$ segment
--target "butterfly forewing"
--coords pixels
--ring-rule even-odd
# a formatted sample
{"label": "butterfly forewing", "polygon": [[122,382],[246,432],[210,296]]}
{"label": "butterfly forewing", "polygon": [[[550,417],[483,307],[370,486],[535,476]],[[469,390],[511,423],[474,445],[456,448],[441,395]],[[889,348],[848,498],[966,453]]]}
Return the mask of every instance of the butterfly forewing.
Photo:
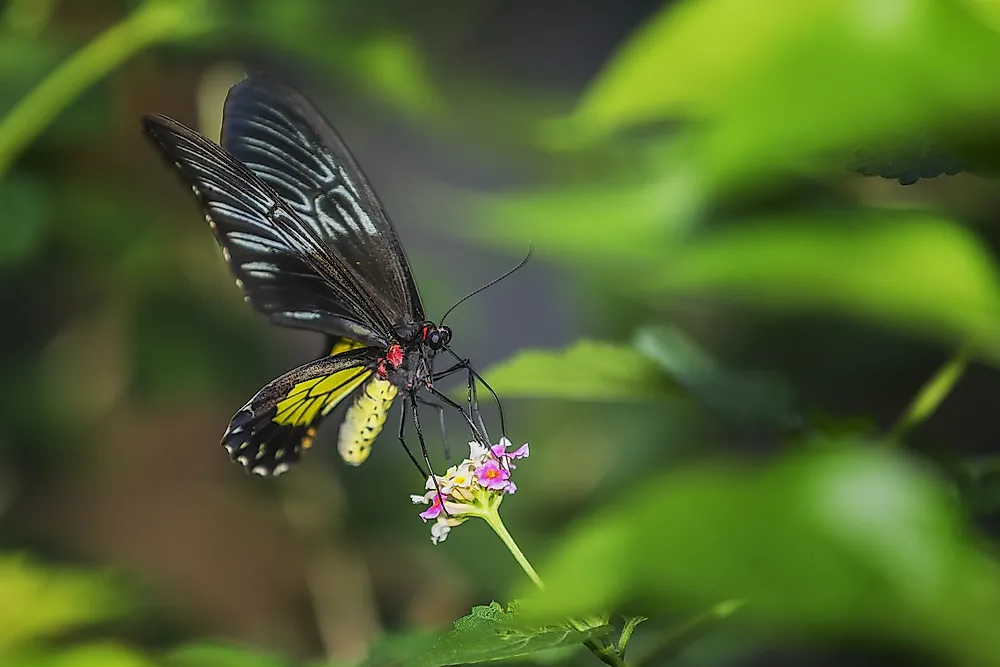
{"label": "butterfly forewing", "polygon": [[222,146],[275,190],[308,226],[313,234],[352,271],[375,305],[392,324],[423,322],[424,316],[417,290],[396,232],[363,174],[343,142],[319,111],[298,91],[265,75],[253,74],[232,87],[226,100],[222,132]]}
{"label": "butterfly forewing", "polygon": [[199,200],[227,261],[247,299],[254,307],[278,324],[311,329],[384,345],[391,334],[391,323],[372,304],[366,291],[350,279],[342,262],[314,237],[308,227],[269,185],[214,143],[193,130],[164,116],[152,115],[145,118],[145,131],[174,166]]}

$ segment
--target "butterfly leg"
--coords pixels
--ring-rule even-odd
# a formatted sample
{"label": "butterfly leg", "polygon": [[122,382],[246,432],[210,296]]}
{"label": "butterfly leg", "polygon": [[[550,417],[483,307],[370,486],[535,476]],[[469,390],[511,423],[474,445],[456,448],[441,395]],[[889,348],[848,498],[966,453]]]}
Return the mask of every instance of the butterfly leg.
{"label": "butterfly leg", "polygon": [[437,411],[439,420],[444,448],[444,453],[446,461],[450,461],[451,455],[446,433],[444,406],[417,396],[416,399],[419,403],[435,409]]}
{"label": "butterfly leg", "polygon": [[462,368],[467,369],[469,375],[484,386],[492,395],[497,405],[501,424],[501,432],[503,437],[506,437],[506,428],[502,404],[498,396],[491,386],[479,375],[471,365],[468,359],[463,359],[457,355],[454,351],[447,347],[443,348],[456,359],[457,363],[449,370],[454,373],[453,369]]}
{"label": "butterfly leg", "polygon": [[[401,402],[400,423],[398,433],[398,438],[401,444],[411,461],[420,473],[422,477],[426,479],[428,475],[423,469],[405,442],[405,428],[408,411],[410,396],[404,395]],[[418,427],[418,435],[419,433],[419,425]]]}
{"label": "butterfly leg", "polygon": [[470,368],[466,367],[468,371],[467,377],[468,385],[468,394],[467,398],[469,410],[476,420],[480,428],[489,441],[489,436],[481,415],[478,397],[478,392],[475,380]]}
{"label": "butterfly leg", "polygon": [[437,371],[432,374],[432,380],[437,381],[447,377],[466,367],[461,363],[457,363],[442,371]]}
{"label": "butterfly leg", "polygon": [[411,390],[407,397],[408,400],[403,402],[408,403],[413,420],[424,461],[430,473],[429,477],[433,480],[434,486],[438,496],[442,500],[442,508],[446,516],[450,516],[443,504],[444,499],[441,492],[439,483],[433,469],[425,443],[419,421],[419,417],[415,392]]}
{"label": "butterfly leg", "polygon": [[469,426],[474,436],[480,444],[489,447],[490,444],[469,413],[461,405],[439,391],[432,386],[427,386],[428,391],[439,400],[449,406],[459,411]]}
{"label": "butterfly leg", "polygon": [[468,388],[467,398],[468,414],[473,416],[477,423],[479,431],[483,437],[483,442],[488,442],[489,439],[487,430],[483,421],[479,407],[477,389],[473,377],[470,372],[468,360],[459,359],[459,362],[444,370],[437,372],[432,375],[432,382],[440,380],[460,371],[464,370],[467,372],[468,380],[467,388]]}

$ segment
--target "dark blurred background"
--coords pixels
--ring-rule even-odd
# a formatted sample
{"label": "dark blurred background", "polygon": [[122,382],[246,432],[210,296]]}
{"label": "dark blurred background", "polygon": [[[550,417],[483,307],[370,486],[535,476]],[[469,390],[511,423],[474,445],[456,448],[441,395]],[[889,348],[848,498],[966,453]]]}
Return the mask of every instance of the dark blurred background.
{"label": "dark blurred background", "polygon": [[[630,34],[672,9],[669,2],[514,1],[373,2],[160,0],[8,0],[0,10],[0,116],[18,121],[0,128],[0,273],[0,545],[11,558],[0,592],[0,619],[85,616],[104,622],[69,638],[109,640],[133,654],[81,654],[78,664],[140,664],[138,654],[210,638],[293,659],[357,661],[383,632],[446,627],[476,604],[506,599],[524,576],[486,526],[471,521],[435,547],[407,496],[423,486],[388,428],[368,462],[354,470],[338,460],[331,423],[299,467],[276,481],[247,477],[217,443],[232,414],[267,381],[323,352],[320,336],[273,327],[243,303],[193,199],[138,131],[142,113],[163,112],[217,140],[225,91],[249,69],[265,69],[292,80],[324,110],[355,153],[399,231],[431,317],[516,263],[533,240],[537,255],[523,270],[463,305],[451,318],[456,349],[487,370],[528,348],[558,350],[591,338],[622,349],[662,355],[655,376],[588,386],[593,351],[537,369],[538,380],[511,380],[523,367],[498,368],[496,378],[514,444],[531,441],[532,457],[518,468],[519,493],[504,504],[504,517],[529,557],[543,556],[570,522],[610,503],[649,474],[706,458],[769,461],[817,434],[877,436],[889,430],[925,381],[964,343],[996,333],[992,304],[1000,188],[963,148],[989,134],[992,106],[960,91],[961,104],[899,121],[901,155],[878,143],[891,138],[891,107],[857,132],[817,124],[801,130],[834,138],[809,145],[809,161],[739,163],[722,149],[695,165],[684,151],[707,155],[717,144],[676,141],[706,107],[681,106],[593,149],[568,148],[549,124],[614,88],[586,92]],[[996,345],[991,339],[932,418],[908,439],[909,450],[967,495],[970,522],[989,533],[995,504],[988,478],[998,435]],[[907,645],[764,639],[718,630],[673,659],[672,665],[903,662]],[[790,236],[786,244],[756,245],[760,264],[744,270],[724,253],[665,285],[681,247],[649,258],[650,246],[664,239],[644,219],[694,242],[768,216],[777,221],[832,217],[833,237]],[[926,246],[928,255],[899,256],[893,244],[869,247],[853,216],[875,207],[885,214],[954,219],[957,231],[904,240],[898,252]],[[663,77],[742,45],[724,31],[692,42],[691,55],[653,69]],[[67,612],[23,583],[71,567]],[[890,45],[905,64],[883,64],[902,98],[921,85],[898,39]],[[128,601],[124,619],[87,587],[107,575]],[[662,184],[665,201],[628,197],[629,187]],[[811,93],[809,71],[771,84]],[[453,448],[462,450],[463,425],[449,417]],[[31,639],[32,659],[49,660],[45,641]],[[889,30],[874,17],[865,48]],[[788,107],[762,105],[780,128]],[[863,55],[847,53],[844,68],[864,69]],[[918,12],[938,3],[883,2]],[[815,264],[809,258],[825,249],[844,256]],[[598,664],[581,651],[560,661]],[[720,119],[739,103],[719,97]],[[853,260],[882,248],[863,269]],[[914,42],[938,49],[925,31]],[[744,145],[721,130],[714,140]],[[962,66],[932,53],[940,67]],[[809,283],[820,296],[794,291]]]}

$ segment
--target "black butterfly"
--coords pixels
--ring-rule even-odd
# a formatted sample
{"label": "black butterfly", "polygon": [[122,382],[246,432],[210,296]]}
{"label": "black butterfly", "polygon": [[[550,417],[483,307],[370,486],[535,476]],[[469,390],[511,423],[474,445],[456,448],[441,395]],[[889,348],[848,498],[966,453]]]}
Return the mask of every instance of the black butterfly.
{"label": "black butterfly", "polygon": [[[316,330],[336,340],[329,355],[290,371],[264,387],[234,416],[222,440],[231,457],[256,474],[277,475],[288,469],[312,443],[318,425],[345,396],[362,387],[340,428],[338,447],[344,460],[357,466],[366,459],[398,391],[404,395],[398,439],[403,442],[407,413],[414,420],[425,464],[431,468],[419,423],[417,402],[433,405],[444,423],[441,403],[460,410],[477,440],[486,443],[485,428],[479,415],[475,381],[483,381],[467,362],[450,349],[451,330],[427,320],[398,236],[362,172],[336,132],[302,93],[265,75],[254,74],[233,86],[225,101],[221,147],[190,128],[162,115],[145,116],[144,130],[194,192],[248,303],[279,325]],[[467,409],[435,389],[434,381],[463,370],[467,373],[469,392]],[[435,373],[434,358],[443,351],[453,357],[453,366]],[[431,393],[440,403],[428,402],[417,395],[421,390]],[[427,475],[408,448],[407,452],[421,473]]]}

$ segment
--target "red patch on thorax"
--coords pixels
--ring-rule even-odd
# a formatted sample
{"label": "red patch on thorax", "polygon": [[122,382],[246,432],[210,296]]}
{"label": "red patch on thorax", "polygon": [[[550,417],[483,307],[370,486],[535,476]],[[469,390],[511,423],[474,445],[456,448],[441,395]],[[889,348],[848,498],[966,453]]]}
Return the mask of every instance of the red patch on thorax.
{"label": "red patch on thorax", "polygon": [[402,363],[404,357],[402,349],[399,345],[394,344],[387,350],[386,358],[389,362],[395,368],[399,367]]}

